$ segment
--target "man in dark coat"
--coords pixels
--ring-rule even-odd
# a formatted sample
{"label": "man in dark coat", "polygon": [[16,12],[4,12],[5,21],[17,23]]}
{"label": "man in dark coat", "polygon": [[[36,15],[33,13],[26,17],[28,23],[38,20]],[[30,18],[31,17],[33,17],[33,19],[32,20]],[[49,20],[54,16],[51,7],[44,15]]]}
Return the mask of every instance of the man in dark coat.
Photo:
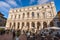
{"label": "man in dark coat", "polygon": [[12,31],[13,35],[13,40],[15,40],[15,30]]}

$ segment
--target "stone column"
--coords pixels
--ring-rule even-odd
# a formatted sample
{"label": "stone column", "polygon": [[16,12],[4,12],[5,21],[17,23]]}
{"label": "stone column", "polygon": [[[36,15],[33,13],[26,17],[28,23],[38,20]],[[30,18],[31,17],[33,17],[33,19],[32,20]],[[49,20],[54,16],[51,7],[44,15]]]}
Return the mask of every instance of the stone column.
{"label": "stone column", "polygon": [[25,18],[23,19],[27,19],[27,13],[25,11]]}
{"label": "stone column", "polygon": [[20,15],[16,15],[16,19],[18,19],[18,16]]}
{"label": "stone column", "polygon": [[37,22],[35,22],[35,27],[37,30]]}
{"label": "stone column", "polygon": [[33,12],[36,13],[34,15],[36,16],[34,16],[36,20],[37,18],[37,12]]}
{"label": "stone column", "polygon": [[47,22],[47,27],[50,27],[50,21]]}
{"label": "stone column", "polygon": [[23,28],[22,27],[22,22],[20,22],[20,26],[19,29]]}
{"label": "stone column", "polygon": [[35,33],[37,30],[37,22],[35,22]]}
{"label": "stone column", "polygon": [[12,30],[14,27],[14,22],[12,22]]}
{"label": "stone column", "polygon": [[24,22],[24,26],[26,26],[26,22]]}
{"label": "stone column", "polygon": [[43,17],[43,13],[40,13],[40,17],[41,15],[40,19],[44,18]]}
{"label": "stone column", "polygon": [[30,19],[32,19],[32,13],[30,11]]}
{"label": "stone column", "polygon": [[15,28],[17,31],[18,23],[18,22],[15,22],[16,26],[15,24]]}
{"label": "stone column", "polygon": [[32,26],[31,25],[31,21],[30,23],[29,21],[30,25],[29,24],[30,28],[29,28],[30,30]]}
{"label": "stone column", "polygon": [[55,17],[57,13],[56,10],[54,2],[51,2],[50,6],[51,4],[51,7],[52,11],[51,9],[52,12],[54,17]]}
{"label": "stone column", "polygon": [[22,21],[23,17],[22,19],[23,13],[21,13],[21,16],[20,18]]}
{"label": "stone column", "polygon": [[43,30],[43,22],[41,22],[41,27]]}

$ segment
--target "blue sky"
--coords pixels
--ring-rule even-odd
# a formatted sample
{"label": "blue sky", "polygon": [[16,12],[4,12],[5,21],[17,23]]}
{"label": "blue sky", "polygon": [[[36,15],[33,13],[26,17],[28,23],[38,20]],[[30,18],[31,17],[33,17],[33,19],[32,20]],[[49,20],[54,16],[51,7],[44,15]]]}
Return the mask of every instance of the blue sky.
{"label": "blue sky", "polygon": [[[7,18],[8,17],[8,13],[11,7],[12,8],[18,8],[28,6],[37,5],[46,3],[52,1],[50,0],[0,0],[0,12],[6,16],[3,16]],[[60,10],[60,0],[54,0],[57,12]]]}

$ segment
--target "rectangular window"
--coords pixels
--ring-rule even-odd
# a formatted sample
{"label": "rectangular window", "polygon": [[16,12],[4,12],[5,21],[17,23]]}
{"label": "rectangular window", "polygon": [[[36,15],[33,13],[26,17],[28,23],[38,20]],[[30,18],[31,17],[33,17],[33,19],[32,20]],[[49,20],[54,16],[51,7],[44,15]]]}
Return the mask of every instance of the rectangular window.
{"label": "rectangular window", "polygon": [[15,14],[15,18],[16,20],[16,16]]}
{"label": "rectangular window", "polygon": [[19,14],[19,18],[20,20],[20,16]]}
{"label": "rectangular window", "polygon": [[37,18],[39,18],[39,13],[37,13]]}
{"label": "rectangular window", "polygon": [[60,22],[57,22],[57,26],[60,27]]}
{"label": "rectangular window", "polygon": [[23,13],[23,19],[25,17],[25,13]]}
{"label": "rectangular window", "polygon": [[34,12],[32,12],[32,18],[34,18]]}
{"label": "rectangular window", "polygon": [[27,16],[29,19],[29,13],[28,11]]}

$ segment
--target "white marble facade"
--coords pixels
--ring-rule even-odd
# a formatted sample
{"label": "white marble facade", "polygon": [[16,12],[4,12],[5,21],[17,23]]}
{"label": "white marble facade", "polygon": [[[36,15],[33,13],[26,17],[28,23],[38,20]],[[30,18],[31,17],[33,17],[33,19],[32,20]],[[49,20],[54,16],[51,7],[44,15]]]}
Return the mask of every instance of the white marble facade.
{"label": "white marble facade", "polygon": [[[51,2],[46,4],[41,5],[37,5],[25,7],[20,8],[10,9],[9,14],[6,25],[6,29],[14,29],[27,30],[29,29],[31,32],[32,29],[36,30],[40,30],[47,27],[50,27],[50,23],[56,15],[56,9],[54,3],[55,2]],[[53,20],[53,25],[52,26],[56,25],[55,24]]]}

